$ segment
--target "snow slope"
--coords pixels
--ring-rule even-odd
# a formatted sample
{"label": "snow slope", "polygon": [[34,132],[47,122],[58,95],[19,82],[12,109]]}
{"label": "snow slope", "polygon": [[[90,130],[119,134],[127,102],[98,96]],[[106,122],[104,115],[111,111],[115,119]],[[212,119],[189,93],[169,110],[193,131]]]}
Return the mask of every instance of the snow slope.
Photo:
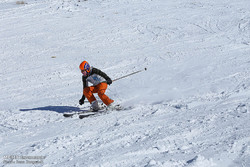
{"label": "snow slope", "polygon": [[[0,104],[0,166],[29,166],[60,167],[65,166],[116,167],[211,167],[246,167],[250,166],[250,33],[250,0],[222,0],[218,1],[206,0],[201,1],[195,0],[79,0],[25,0],[26,4],[19,5],[13,0],[0,0],[0,81],[1,85]],[[80,120],[77,116],[66,118],[62,116],[64,112],[74,112],[89,108],[89,103],[79,106],[78,102],[82,94],[81,74],[78,67],[82,60],[86,60],[92,65],[103,70],[113,79],[147,67],[146,71],[115,82],[107,89],[107,94],[116,101],[129,109],[122,111],[114,111],[98,116]],[[35,156],[44,163],[31,164]],[[12,164],[7,162],[13,158]]]}

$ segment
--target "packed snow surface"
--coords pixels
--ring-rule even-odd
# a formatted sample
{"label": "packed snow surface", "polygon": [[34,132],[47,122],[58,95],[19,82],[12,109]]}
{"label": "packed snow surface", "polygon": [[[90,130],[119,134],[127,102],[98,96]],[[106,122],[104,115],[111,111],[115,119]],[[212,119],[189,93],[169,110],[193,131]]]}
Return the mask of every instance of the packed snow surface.
{"label": "packed snow surface", "polygon": [[[250,167],[250,161],[250,0],[27,0],[23,1],[9,0],[0,0],[0,82],[1,86],[0,101],[0,167],[28,166],[61,167],[207,167]],[[77,103],[82,95],[82,87],[81,74],[78,67],[83,60],[87,60],[91,65],[102,70],[113,79],[147,68],[147,70],[114,82],[107,89],[106,94],[127,110],[113,111],[82,119],[76,115],[71,118],[64,118],[62,113],[83,111],[91,107],[88,102],[81,106]]]}

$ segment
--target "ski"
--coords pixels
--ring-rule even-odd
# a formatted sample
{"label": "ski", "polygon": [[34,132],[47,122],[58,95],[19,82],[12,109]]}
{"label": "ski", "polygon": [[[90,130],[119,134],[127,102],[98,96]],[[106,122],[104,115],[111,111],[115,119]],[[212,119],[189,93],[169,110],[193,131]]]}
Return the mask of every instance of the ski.
{"label": "ski", "polygon": [[79,119],[81,119],[91,116],[96,114],[89,114],[87,115],[79,115]]}
{"label": "ski", "polygon": [[82,110],[77,112],[73,112],[65,113],[62,115],[65,117],[73,117],[74,115],[87,114],[87,113],[91,115],[94,115],[92,114],[106,109],[106,107],[105,107],[102,105],[101,105],[99,110],[93,110],[92,108],[88,110]]}
{"label": "ski", "polygon": [[95,111],[90,113],[84,113],[79,115],[79,119],[87,118],[88,117],[101,115],[105,113],[107,113],[107,111],[105,110],[97,110],[99,111]]}
{"label": "ski", "polygon": [[88,113],[94,113],[98,111],[91,109],[87,110],[83,110],[76,112],[64,113],[63,116],[66,117],[73,117],[74,115],[78,115]]}
{"label": "ski", "polygon": [[93,111],[87,110],[83,111],[82,111],[70,113],[64,113],[63,116],[66,117],[73,117],[75,115],[80,115],[80,114],[92,112]]}
{"label": "ski", "polygon": [[107,107],[102,105],[100,108],[100,110],[95,110],[91,109],[87,110],[82,110],[77,112],[73,112],[65,113],[62,115],[65,117],[72,117],[76,115],[81,119],[86,118],[92,116],[96,116],[101,115],[105,113],[107,113],[111,111],[117,111],[126,110],[126,108],[124,108],[120,105],[119,104],[112,107],[113,108],[109,108]]}
{"label": "ski", "polygon": [[118,111],[131,109],[131,107],[125,108],[118,104],[119,105],[116,105],[111,108],[105,107],[97,111],[96,111],[89,113],[85,113],[79,114],[79,118],[81,119],[85,118],[98,116],[110,113],[112,111]]}

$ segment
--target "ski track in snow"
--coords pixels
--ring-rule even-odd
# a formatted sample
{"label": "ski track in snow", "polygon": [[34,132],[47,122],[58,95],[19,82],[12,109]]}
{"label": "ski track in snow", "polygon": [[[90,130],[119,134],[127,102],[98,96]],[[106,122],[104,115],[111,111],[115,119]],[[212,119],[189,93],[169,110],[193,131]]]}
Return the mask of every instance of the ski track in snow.
{"label": "ski track in snow", "polygon": [[[174,167],[245,167],[250,166],[250,76],[250,47],[250,2],[246,0],[220,1],[192,1],[137,0],[133,1],[123,0],[40,0],[27,0],[25,5],[19,5],[13,0],[0,0],[0,81],[1,85],[0,104],[0,166],[22,166],[21,164],[6,164],[4,156],[46,156],[43,164],[27,164],[23,166],[65,167],[74,166],[109,167],[113,166]],[[80,120],[76,115],[71,118],[63,118],[63,112],[75,112],[89,108],[89,104],[80,107],[76,104],[82,93],[81,74],[77,68],[81,60],[88,60],[90,64],[103,70],[113,79],[147,67],[147,71],[113,83],[107,91],[108,95],[129,109],[122,111],[114,111]]]}

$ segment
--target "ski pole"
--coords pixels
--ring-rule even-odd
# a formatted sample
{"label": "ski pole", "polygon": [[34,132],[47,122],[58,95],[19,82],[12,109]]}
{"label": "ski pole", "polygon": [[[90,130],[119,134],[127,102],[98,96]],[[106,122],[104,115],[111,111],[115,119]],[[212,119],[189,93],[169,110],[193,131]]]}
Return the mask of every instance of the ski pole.
{"label": "ski pole", "polygon": [[142,69],[144,70],[140,70],[126,75],[115,79],[111,81],[113,81],[113,82],[121,79],[135,74],[140,72],[145,71],[148,69],[146,68]]}

